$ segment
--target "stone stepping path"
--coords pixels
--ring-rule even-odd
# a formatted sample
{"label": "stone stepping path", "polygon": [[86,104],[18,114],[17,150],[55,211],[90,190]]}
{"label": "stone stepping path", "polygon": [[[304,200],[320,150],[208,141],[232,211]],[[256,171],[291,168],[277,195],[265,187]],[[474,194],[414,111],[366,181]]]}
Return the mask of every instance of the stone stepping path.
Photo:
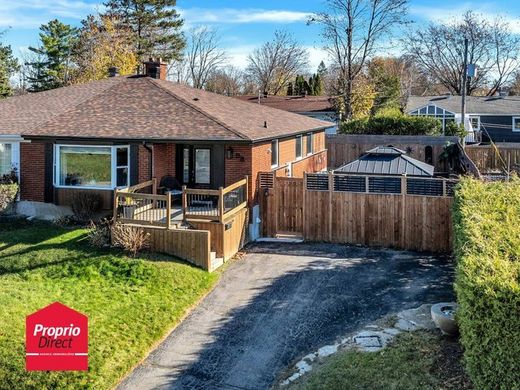
{"label": "stone stepping path", "polygon": [[422,329],[427,330],[435,329],[436,327],[431,318],[431,304],[424,304],[417,308],[402,311],[396,314],[397,319],[393,326],[385,327],[374,323],[366,326],[360,331],[352,335],[348,335],[335,344],[323,346],[313,353],[307,355],[297,362],[290,371],[291,375],[280,383],[280,386],[286,386],[299,379],[312,370],[314,365],[318,364],[324,358],[334,354],[339,351],[352,350],[357,350],[363,352],[376,352],[381,350],[399,334],[403,332],[410,332]]}

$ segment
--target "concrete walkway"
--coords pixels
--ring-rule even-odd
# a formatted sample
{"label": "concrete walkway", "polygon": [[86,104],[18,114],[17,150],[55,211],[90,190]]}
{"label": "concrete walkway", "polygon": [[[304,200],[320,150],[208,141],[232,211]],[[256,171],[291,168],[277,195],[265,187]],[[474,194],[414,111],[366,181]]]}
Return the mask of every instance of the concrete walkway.
{"label": "concrete walkway", "polygon": [[118,388],[127,389],[267,389],[275,382],[279,373],[298,359],[324,345],[334,343],[339,336],[356,330],[385,315],[429,303],[452,300],[452,265],[448,259],[407,252],[380,250],[325,244],[288,244],[262,243],[249,248],[247,256],[227,269],[218,285],[188,317],[167,338]]}

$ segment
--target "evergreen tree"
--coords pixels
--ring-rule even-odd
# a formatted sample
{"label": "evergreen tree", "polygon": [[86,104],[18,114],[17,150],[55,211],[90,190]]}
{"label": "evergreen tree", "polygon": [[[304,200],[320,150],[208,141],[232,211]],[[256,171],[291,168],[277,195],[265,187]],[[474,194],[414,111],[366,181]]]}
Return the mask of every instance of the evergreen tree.
{"label": "evergreen tree", "polygon": [[317,74],[322,78],[325,76],[328,70],[327,69],[324,62],[322,60],[319,65],[317,70]]}
{"label": "evergreen tree", "polygon": [[17,60],[13,57],[11,47],[8,45],[4,45],[0,42],[0,99],[5,98],[12,95],[12,88],[10,82],[10,77],[19,69],[19,65]]}
{"label": "evergreen tree", "polygon": [[294,94],[294,87],[292,82],[289,82],[287,90],[287,96],[293,96]]}
{"label": "evergreen tree", "polygon": [[294,91],[294,95],[299,96],[309,94],[310,92],[309,84],[308,83],[302,75],[297,75],[295,80]]}
{"label": "evergreen tree", "polygon": [[30,87],[30,91],[34,92],[52,89],[60,87],[69,84],[70,80],[71,64],[71,52],[76,40],[77,30],[69,25],[67,25],[55,19],[40,27],[40,34],[41,46],[37,47],[29,47],[29,50],[36,55],[37,60],[28,64],[31,68],[28,80]]}
{"label": "evergreen tree", "polygon": [[176,4],[176,0],[110,0],[105,4],[108,9],[108,15],[117,17],[124,28],[128,28],[132,33],[135,47],[135,51],[140,61],[144,61],[150,57],[159,57],[167,61],[174,60],[180,60],[185,43],[181,29],[183,21],[175,9]]}

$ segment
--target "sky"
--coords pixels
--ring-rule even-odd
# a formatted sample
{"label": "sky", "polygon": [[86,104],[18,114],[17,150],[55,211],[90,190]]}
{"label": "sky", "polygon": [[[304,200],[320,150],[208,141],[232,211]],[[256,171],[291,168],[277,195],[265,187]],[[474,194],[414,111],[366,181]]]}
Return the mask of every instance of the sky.
{"label": "sky", "polygon": [[[227,52],[230,63],[241,68],[247,65],[247,55],[253,50],[272,37],[276,30],[283,29],[293,33],[297,40],[309,50],[311,69],[316,69],[321,60],[327,62],[318,26],[308,26],[306,21],[309,14],[323,9],[324,4],[322,0],[177,0],[177,7],[185,22],[185,29],[207,24],[219,30],[222,46]],[[86,16],[103,10],[102,0],[0,0],[0,31],[7,30],[2,38],[3,42],[11,45],[16,56],[20,56],[30,46],[38,45],[38,27],[56,17],[63,22],[78,26]],[[510,20],[513,31],[520,33],[520,0],[478,0],[468,1],[446,0],[409,0],[409,17],[417,26],[432,21],[446,21],[458,16],[470,9],[492,18],[498,15]]]}

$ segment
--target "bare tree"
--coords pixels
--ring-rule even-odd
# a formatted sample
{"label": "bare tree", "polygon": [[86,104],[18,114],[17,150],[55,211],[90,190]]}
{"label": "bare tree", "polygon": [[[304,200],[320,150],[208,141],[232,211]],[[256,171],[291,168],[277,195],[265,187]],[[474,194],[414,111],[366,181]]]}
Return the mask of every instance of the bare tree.
{"label": "bare tree", "polygon": [[431,24],[424,28],[420,28],[407,34],[404,40],[405,51],[417,62],[420,72],[443,86],[450,92],[456,94],[461,94],[464,71],[464,40],[468,38],[468,63],[478,65],[478,73],[476,77],[471,78],[467,88],[467,94],[474,94],[484,89],[486,95],[491,95],[511,80],[518,65],[519,47],[520,41],[519,37],[512,33],[509,24],[499,17],[492,22],[470,11],[463,15],[462,20],[441,24]]}
{"label": "bare tree", "polygon": [[230,96],[240,95],[240,94],[244,93],[245,79],[243,71],[233,66],[228,66],[215,70],[209,77],[206,84],[206,90],[212,92]]}
{"label": "bare tree", "polygon": [[325,48],[332,58],[339,74],[338,81],[338,92],[343,96],[344,104],[344,119],[350,119],[352,115],[351,107],[354,82],[360,75],[368,59],[372,57],[390,37],[396,25],[404,23],[407,10],[407,0],[326,0],[327,10],[314,14],[308,22],[322,24],[322,36],[325,42]]}
{"label": "bare tree", "polygon": [[263,92],[276,95],[285,90],[288,83],[299,73],[303,73],[308,65],[308,53],[287,31],[276,31],[273,40],[266,43],[249,55],[248,60],[247,73],[256,83]]}
{"label": "bare tree", "polygon": [[224,50],[220,48],[220,38],[216,30],[206,27],[202,27],[191,30],[188,37],[188,47],[186,52],[186,56],[192,87],[201,89],[204,88],[209,76],[226,62],[226,54]]}

